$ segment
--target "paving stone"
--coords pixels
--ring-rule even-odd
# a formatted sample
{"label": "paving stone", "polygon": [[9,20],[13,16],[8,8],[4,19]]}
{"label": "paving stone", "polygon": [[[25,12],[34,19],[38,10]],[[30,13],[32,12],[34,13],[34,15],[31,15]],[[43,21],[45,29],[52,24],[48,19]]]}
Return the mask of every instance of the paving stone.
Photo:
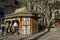
{"label": "paving stone", "polygon": [[1,40],[3,39],[6,40],[60,40],[60,30],[58,31],[51,31],[38,38],[33,39],[29,39],[37,35],[40,35],[42,33],[38,33],[33,36],[29,36],[31,37],[24,35],[17,35],[15,34],[11,35],[7,35],[1,38]]}
{"label": "paving stone", "polygon": [[60,30],[57,31],[52,31],[45,35],[39,38],[38,40],[44,40],[45,37],[45,40],[60,40]]}

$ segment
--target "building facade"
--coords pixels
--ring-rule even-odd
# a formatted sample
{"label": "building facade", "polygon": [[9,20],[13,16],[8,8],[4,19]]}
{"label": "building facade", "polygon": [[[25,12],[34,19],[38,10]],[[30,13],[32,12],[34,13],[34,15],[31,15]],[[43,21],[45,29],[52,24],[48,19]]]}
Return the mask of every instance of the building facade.
{"label": "building facade", "polygon": [[53,17],[54,21],[53,21],[55,25],[55,26],[59,26],[60,24],[60,9],[55,9],[53,12]]}
{"label": "building facade", "polygon": [[0,24],[3,20],[4,12],[4,0],[0,0]]}
{"label": "building facade", "polygon": [[0,0],[0,17],[1,15],[0,21],[3,21],[4,17],[4,15],[11,13],[15,11],[18,5],[18,2],[15,0]]}

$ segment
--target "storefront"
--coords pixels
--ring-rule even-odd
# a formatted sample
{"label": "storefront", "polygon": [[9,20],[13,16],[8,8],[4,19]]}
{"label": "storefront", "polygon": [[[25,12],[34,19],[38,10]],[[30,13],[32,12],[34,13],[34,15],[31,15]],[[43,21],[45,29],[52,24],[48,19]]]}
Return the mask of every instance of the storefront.
{"label": "storefront", "polygon": [[60,26],[60,20],[55,20],[55,26]]}
{"label": "storefront", "polygon": [[20,12],[18,13],[19,12],[15,13],[9,14],[5,16],[5,21],[3,22],[9,21],[14,22],[12,21],[17,20],[18,21],[19,29],[19,33],[22,34],[31,34],[39,32],[38,31],[38,21],[37,14],[36,13],[28,12]]}

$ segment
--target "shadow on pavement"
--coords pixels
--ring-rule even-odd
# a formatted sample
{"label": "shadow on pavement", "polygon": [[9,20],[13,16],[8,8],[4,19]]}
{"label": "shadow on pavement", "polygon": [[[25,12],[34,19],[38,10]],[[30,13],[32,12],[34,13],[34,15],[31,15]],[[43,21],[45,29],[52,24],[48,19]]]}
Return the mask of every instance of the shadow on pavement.
{"label": "shadow on pavement", "polygon": [[23,40],[27,38],[33,36],[32,35],[25,37],[18,40]]}
{"label": "shadow on pavement", "polygon": [[[31,39],[29,40],[39,40],[37,39],[48,33],[50,31],[47,31],[43,33],[36,37],[34,37]],[[34,34],[30,36],[28,36],[24,38],[19,39],[19,40],[23,40],[34,35]]]}
{"label": "shadow on pavement", "polygon": [[35,38],[29,40],[39,40],[37,39],[43,36],[49,32],[49,31],[46,32],[40,35]]}
{"label": "shadow on pavement", "polygon": [[[37,39],[49,32],[51,31],[48,30],[45,32],[41,34],[40,35],[39,33],[43,32],[46,28],[44,27],[46,26],[39,25],[38,29],[38,33],[37,33],[34,34],[23,38],[22,38],[18,40],[23,40],[30,37],[31,37],[33,38],[29,39],[32,40],[39,40]],[[33,35],[38,34],[39,34],[39,35],[35,37],[33,37],[31,36],[35,36]]]}

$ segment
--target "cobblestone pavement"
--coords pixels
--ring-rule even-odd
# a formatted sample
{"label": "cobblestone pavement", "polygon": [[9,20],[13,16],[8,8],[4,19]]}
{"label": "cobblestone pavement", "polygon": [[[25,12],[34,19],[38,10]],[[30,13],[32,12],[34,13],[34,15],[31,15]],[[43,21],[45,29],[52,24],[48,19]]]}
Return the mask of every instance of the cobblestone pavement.
{"label": "cobblestone pavement", "polygon": [[2,37],[0,37],[0,39],[7,40],[31,40],[31,38],[35,38],[33,37],[37,36],[45,32],[41,32],[33,35],[17,35],[16,33],[11,35],[6,35]]}
{"label": "cobblestone pavement", "polygon": [[37,39],[40,40],[60,40],[60,30],[56,31],[52,31],[39,38]]}
{"label": "cobblestone pavement", "polygon": [[24,36],[26,35],[16,35],[18,34],[8,35],[3,37],[0,39],[7,40],[60,40],[60,30],[56,31],[52,31],[48,32],[42,32],[29,36],[31,35]]}
{"label": "cobblestone pavement", "polygon": [[12,35],[8,35],[1,38],[4,40],[19,40],[28,36],[30,35],[24,36],[26,35],[20,35],[14,34]]}

